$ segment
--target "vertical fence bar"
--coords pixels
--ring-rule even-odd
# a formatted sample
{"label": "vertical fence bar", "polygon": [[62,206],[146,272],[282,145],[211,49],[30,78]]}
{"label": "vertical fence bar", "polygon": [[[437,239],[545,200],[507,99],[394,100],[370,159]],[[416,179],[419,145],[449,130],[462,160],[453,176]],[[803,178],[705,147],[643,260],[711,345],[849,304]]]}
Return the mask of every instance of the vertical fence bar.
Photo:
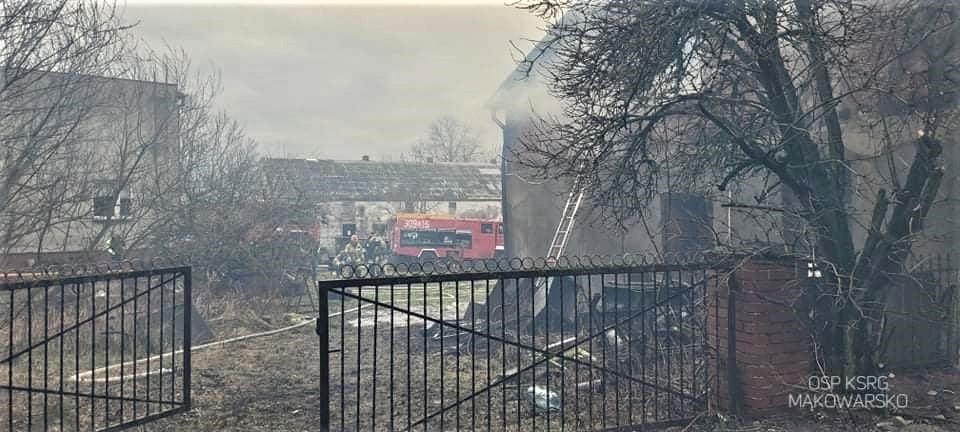
{"label": "vertical fence bar", "polygon": [[329,397],[330,391],[329,368],[329,323],[328,294],[327,290],[318,288],[318,315],[316,325],[316,333],[318,337],[319,347],[319,393],[318,397],[319,411],[318,415],[319,427],[320,432],[330,432],[330,414]]}
{"label": "vertical fence bar", "polygon": [[[580,390],[580,362],[576,362],[574,366],[574,407],[575,413],[574,418],[578,420],[579,423],[581,411]],[[582,347],[580,337],[580,317],[579,306],[577,303],[574,308],[574,327],[573,331],[574,339],[574,345],[578,354]],[[573,281],[575,288],[577,285],[577,280],[575,275]],[[590,386],[592,387],[592,377],[589,377]],[[592,353],[589,353],[588,359],[592,359]],[[579,301],[579,296],[575,295],[575,296]],[[589,299],[589,292],[588,294],[588,301]]]}
{"label": "vertical fence bar", "polygon": [[13,410],[14,403],[13,394],[13,388],[14,384],[12,358],[14,349],[15,315],[15,291],[11,289],[9,292],[9,327],[8,342],[7,357],[11,363],[8,366],[7,381],[8,385],[7,390],[8,403],[7,409],[8,417],[7,422],[8,430],[14,431]]}
{"label": "vertical fence bar", "polygon": [[[372,376],[371,397],[372,401],[371,414],[371,428],[375,430],[377,418],[377,397],[378,393],[377,384],[377,374],[378,370],[377,365],[379,335],[378,332],[379,310],[379,286],[373,284],[372,288],[374,292],[374,307],[373,328],[372,367],[371,372]],[[362,321],[358,320],[358,327],[362,326]]]}
{"label": "vertical fence bar", "polygon": [[[446,389],[444,382],[445,369],[444,360],[444,337],[445,323],[443,314],[444,310],[443,300],[444,296],[443,282],[438,283],[439,297],[439,321],[436,325],[438,331],[440,360],[439,363],[439,377],[440,381],[439,388],[439,404],[441,408],[439,422],[440,420],[440,430],[443,431],[445,418],[445,410],[441,409],[444,407],[444,396]],[[425,359],[427,355],[427,347],[425,343]],[[425,360],[424,367],[427,368],[427,363]],[[424,315],[427,315],[426,310]]]}
{"label": "vertical fence bar", "polygon": [[[144,343],[144,354],[147,356],[145,368],[146,375],[145,392],[147,401],[154,399],[151,396],[151,379],[152,373],[150,356],[152,351],[151,335],[152,331],[152,321],[151,319],[153,314],[152,303],[153,281],[152,276],[148,276],[146,286],[146,339]],[[153,402],[146,402],[146,417],[152,414]],[[158,285],[162,287],[166,282],[164,279],[165,274],[161,273],[157,279],[159,281]],[[175,287],[177,275],[175,273],[170,281]],[[184,296],[184,308],[186,308],[186,296]],[[184,325],[184,333],[188,327]]]}
{"label": "vertical fence bar", "polygon": [[192,271],[190,267],[184,268],[184,291],[183,334],[183,359],[182,363],[183,371],[183,386],[184,408],[189,410],[192,406],[192,396],[191,392],[192,380],[192,374],[191,370],[192,360],[192,316],[193,312],[192,305]]}
{"label": "vertical fence bar", "polygon": [[[461,354],[460,345],[461,347],[460,336],[461,332],[459,329],[455,329],[456,339],[456,377],[456,400],[459,401],[461,396],[460,388],[461,384],[460,371],[460,360]],[[459,304],[460,306],[460,281],[455,281],[455,313],[454,322],[461,324],[460,317],[461,319]],[[460,404],[456,404],[455,430],[461,430],[460,419],[460,415],[461,411]]]}
{"label": "vertical fence bar", "polygon": [[338,392],[340,400],[340,430],[345,430],[346,420],[346,396],[345,385],[346,381],[345,376],[345,356],[347,347],[345,342],[346,312],[345,296],[343,294],[344,287],[340,287],[340,323],[339,356],[339,364],[340,378],[339,385],[340,387]]}
{"label": "vertical fence bar", "polygon": [[[426,282],[422,283],[423,307],[423,313],[424,317],[423,322],[423,364],[423,392],[422,396],[423,404],[423,415],[425,419],[428,415],[428,366],[428,360],[427,356],[428,352],[428,321],[426,318],[428,314],[427,294],[428,286]],[[428,421],[423,421],[423,430],[426,432],[428,425]],[[442,299],[442,290],[440,295]]]}
{"label": "vertical fence bar", "polygon": [[[74,330],[74,364],[75,378],[80,369],[80,354],[79,350],[80,342],[80,299],[83,288],[81,283],[74,284],[75,298],[75,310],[74,321],[77,326]],[[80,429],[80,381],[75,379],[74,384],[75,395],[74,402],[75,406],[74,413],[74,419],[75,431]]]}
{"label": "vertical fence bar", "polygon": [[[530,307],[531,312],[530,321],[530,345],[536,346],[537,320],[536,302],[537,282],[538,278],[530,277],[531,296]],[[531,371],[531,388],[536,389],[536,365]],[[536,425],[536,411],[531,417],[532,421],[531,430],[537,430]],[[520,381],[518,376],[517,382],[519,391],[523,391]],[[548,307],[546,293],[544,299],[544,309]],[[530,359],[535,362],[536,356],[531,351]],[[518,361],[517,368],[518,372],[521,369],[522,363]],[[537,409],[535,400],[532,407],[534,411]],[[521,411],[518,408],[518,424],[520,421],[519,416]],[[521,331],[518,326],[518,338]]]}
{"label": "vertical fence bar", "polygon": [[64,328],[65,310],[66,306],[64,297],[65,287],[62,282],[58,284],[59,288],[59,339],[59,386],[58,396],[59,400],[59,420],[58,425],[61,430],[64,429],[65,421],[64,394],[64,351],[65,341]]}
{"label": "vertical fence bar", "polygon": [[[496,281],[500,286],[500,376],[506,376],[507,372],[507,322],[506,279],[501,278]],[[507,430],[507,400],[506,395],[501,394],[500,401],[500,424],[502,432]]]}
{"label": "vertical fence bar", "polygon": [[[133,311],[132,322],[133,326],[132,347],[133,354],[132,356],[134,360],[132,364],[133,376],[137,376],[139,354],[137,348],[139,336],[138,331],[138,327],[139,299],[140,295],[139,284],[139,278],[133,278],[134,285],[133,290],[134,295],[133,302]],[[132,408],[132,416],[135,420],[137,418],[138,380],[134,379],[132,383],[132,391],[133,395]]]}
{"label": "vertical fence bar", "polygon": [[96,319],[97,314],[96,301],[97,292],[95,281],[90,281],[90,301],[91,307],[90,326],[90,354],[90,369],[92,372],[90,378],[90,392],[89,396],[90,408],[90,419],[91,429],[96,429],[96,415],[95,411],[96,405],[96,401],[95,397],[96,393]]}
{"label": "vertical fence bar", "polygon": [[[166,284],[161,284],[160,289],[159,310],[158,314],[161,324],[159,327],[159,367],[161,374],[158,385],[159,400],[163,401],[164,395],[164,377],[163,373],[164,367],[164,354],[167,350],[165,344],[164,324],[165,316],[165,293],[167,290]],[[172,391],[175,387],[177,377],[175,364],[171,364],[170,369],[173,373],[169,374],[171,378],[170,387]],[[170,333],[175,337],[176,320],[170,322],[173,328]],[[163,410],[167,408],[176,408],[175,403],[168,407],[161,403],[160,409]],[[171,395],[170,402],[175,402],[175,393],[171,391]],[[176,350],[175,342],[170,344],[171,352]],[[173,286],[175,291],[176,284],[176,280],[174,280]]]}
{"label": "vertical fence bar", "polygon": [[[121,304],[120,311],[120,357],[120,375],[125,377],[126,355],[126,294],[127,290],[125,282],[127,278],[122,278],[120,282],[120,300]],[[125,400],[120,400],[120,418],[125,420],[125,408],[127,404]],[[126,390],[126,380],[121,380],[120,385],[120,395],[125,398],[127,397]]]}
{"label": "vertical fence bar", "polygon": [[[33,347],[33,329],[32,306],[33,301],[32,286],[27,288],[27,319],[26,324],[28,337],[27,342],[28,347]],[[28,405],[27,418],[27,430],[32,432],[33,426],[33,392],[27,394]],[[27,352],[28,356],[27,361],[28,366],[27,387],[32,389],[33,385],[33,350],[31,349]]]}
{"label": "vertical fence bar", "polygon": [[[104,332],[105,336],[104,359],[104,364],[109,367],[110,364],[109,356],[110,350],[109,345],[111,330],[108,312],[105,316]],[[111,401],[108,399],[104,399],[104,416],[105,426],[109,426],[111,421],[111,415],[110,411]],[[110,370],[108,367],[105,372],[104,395],[110,395]],[[110,280],[107,280],[105,290],[105,306],[109,312],[110,309]],[[121,375],[121,381],[123,378]]]}
{"label": "vertical fence bar", "polygon": [[[477,334],[470,334],[471,370],[471,394],[476,394],[476,377],[477,373],[476,366],[476,356],[477,358],[476,342]],[[470,302],[468,306],[471,311],[471,329],[477,330],[476,319],[475,280],[470,280]],[[476,401],[476,396],[471,401],[472,412],[471,419],[471,429],[476,431],[476,418],[477,414]],[[488,354],[487,352],[489,362],[489,351]],[[487,411],[489,412],[489,406]]]}
{"label": "vertical fence bar", "polygon": [[390,360],[389,371],[389,389],[390,411],[389,421],[390,425],[389,429],[392,431],[396,430],[395,425],[396,412],[395,403],[394,373],[395,363],[395,329],[394,314],[396,306],[395,297],[395,287],[394,283],[389,285],[390,293],[390,312],[389,325],[390,331],[389,356]]}
{"label": "vertical fence bar", "polygon": [[44,430],[49,430],[48,415],[48,394],[49,388],[48,381],[49,375],[48,371],[49,363],[49,341],[48,337],[49,319],[49,301],[48,297],[49,291],[49,286],[44,286],[43,303],[44,301],[44,317],[43,322],[44,326],[43,333],[44,342],[43,357],[44,361],[43,372],[44,391],[43,396],[43,426]]}
{"label": "vertical fence bar", "polygon": [[[411,316],[407,313],[406,321],[406,403],[407,430],[411,430],[412,420],[412,408],[413,404],[412,395],[412,378],[411,367],[412,353]],[[412,284],[406,283],[406,307],[411,308],[413,304],[412,301]]]}

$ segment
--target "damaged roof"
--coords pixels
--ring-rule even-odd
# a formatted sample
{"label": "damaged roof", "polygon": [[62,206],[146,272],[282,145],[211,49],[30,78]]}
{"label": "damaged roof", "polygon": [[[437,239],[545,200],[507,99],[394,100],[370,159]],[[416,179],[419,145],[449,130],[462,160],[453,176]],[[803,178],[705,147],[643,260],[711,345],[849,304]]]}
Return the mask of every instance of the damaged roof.
{"label": "damaged roof", "polygon": [[492,164],[359,161],[343,161],[308,159],[271,158],[263,161],[267,175],[276,178],[283,178],[289,186],[294,186],[287,193],[304,195],[317,202],[382,201],[499,201],[501,197],[500,167]]}

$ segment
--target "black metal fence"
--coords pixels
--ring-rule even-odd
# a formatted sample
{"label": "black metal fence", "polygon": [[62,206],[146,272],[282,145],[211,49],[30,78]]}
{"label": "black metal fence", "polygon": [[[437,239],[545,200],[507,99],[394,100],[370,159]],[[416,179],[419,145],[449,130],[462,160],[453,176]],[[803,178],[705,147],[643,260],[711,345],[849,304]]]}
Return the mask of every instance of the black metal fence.
{"label": "black metal fence", "polygon": [[123,429],[188,410],[190,406],[191,288],[191,269],[186,267],[145,270],[107,271],[69,275],[8,275],[0,278],[0,346],[6,346],[0,353],[0,427],[12,431],[110,431]]}
{"label": "black metal fence", "polygon": [[887,296],[886,305],[885,324],[880,357],[886,368],[895,369],[907,369],[956,366],[960,360],[960,299],[958,291],[960,280],[952,255],[918,258],[908,274],[893,277],[894,282]]}
{"label": "black metal fence", "polygon": [[321,430],[357,431],[392,430],[632,430],[637,427],[686,422],[707,410],[718,381],[711,374],[716,331],[708,333],[706,303],[709,287],[724,271],[709,264],[650,265],[621,259],[617,261],[514,261],[505,268],[490,268],[488,263],[439,271],[430,267],[347,269],[341,273],[354,279],[319,282],[320,318],[316,327],[320,340],[322,401]]}

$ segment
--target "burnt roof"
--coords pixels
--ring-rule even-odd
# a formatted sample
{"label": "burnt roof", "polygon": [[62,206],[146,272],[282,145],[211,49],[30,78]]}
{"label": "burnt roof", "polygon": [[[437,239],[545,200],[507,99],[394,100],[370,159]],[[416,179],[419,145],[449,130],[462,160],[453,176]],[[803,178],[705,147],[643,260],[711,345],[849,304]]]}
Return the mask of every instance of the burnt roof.
{"label": "burnt roof", "polygon": [[300,193],[317,202],[380,201],[499,201],[501,197],[500,169],[494,164],[455,163],[382,162],[378,161],[338,161],[330,160],[271,158],[263,161],[268,176],[280,176],[298,188],[290,191]]}

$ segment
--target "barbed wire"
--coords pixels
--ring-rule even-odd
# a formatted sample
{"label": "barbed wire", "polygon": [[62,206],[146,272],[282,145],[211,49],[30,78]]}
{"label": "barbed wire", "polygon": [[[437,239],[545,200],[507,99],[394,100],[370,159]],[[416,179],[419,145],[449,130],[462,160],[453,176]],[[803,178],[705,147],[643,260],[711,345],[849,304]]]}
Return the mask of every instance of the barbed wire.
{"label": "barbed wire", "polygon": [[671,254],[660,256],[627,253],[620,255],[597,255],[495,259],[460,260],[452,259],[440,259],[418,263],[379,264],[375,263],[353,264],[345,264],[337,267],[339,276],[345,278],[369,278],[399,276],[424,276],[450,274],[489,273],[494,272],[540,270],[570,270],[621,267],[626,268],[659,265],[709,266],[719,264],[718,258],[709,254],[695,253]]}
{"label": "barbed wire", "polygon": [[[467,260],[441,259],[419,263],[378,264],[370,263],[353,265],[347,264],[338,266],[338,274],[345,278],[367,278],[391,276],[427,275],[558,269],[567,270],[619,267],[636,267],[658,265],[719,266],[744,259],[746,255],[709,251],[701,252],[664,254],[658,255],[631,253],[616,255],[596,255]],[[38,280],[104,274],[113,274],[193,265],[195,261],[191,255],[173,255],[115,261],[51,265],[22,269],[0,270],[0,281]],[[913,272],[948,268],[954,270],[953,255],[934,255],[915,258]],[[780,257],[800,261],[813,261],[800,257]],[[829,264],[820,260],[814,260],[822,267]]]}
{"label": "barbed wire", "polygon": [[185,266],[190,265],[193,261],[189,255],[175,255],[173,256],[163,256],[151,257],[147,259],[135,258],[127,260],[118,261],[47,265],[23,269],[0,270],[0,282],[59,279],[69,277],[109,274],[116,274]]}

